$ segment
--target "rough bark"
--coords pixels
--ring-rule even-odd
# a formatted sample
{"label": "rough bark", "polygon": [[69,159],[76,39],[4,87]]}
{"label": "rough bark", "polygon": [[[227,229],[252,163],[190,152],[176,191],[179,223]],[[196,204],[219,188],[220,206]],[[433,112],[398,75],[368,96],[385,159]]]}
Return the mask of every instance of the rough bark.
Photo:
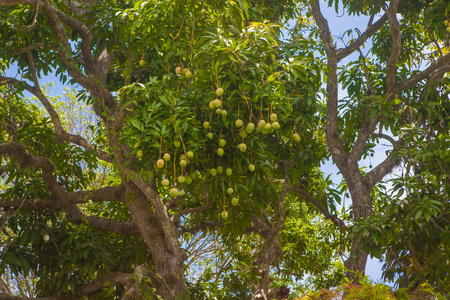
{"label": "rough bark", "polygon": [[[174,223],[170,222],[162,223],[156,212],[154,212],[146,196],[131,181],[126,184],[128,190],[135,196],[128,206],[130,212],[151,253],[155,269],[155,275],[152,279],[154,285],[159,295],[166,299],[175,299],[178,295],[183,293],[185,289],[184,263],[187,257],[186,253],[181,250],[178,243],[178,235],[177,228]],[[159,195],[155,193],[155,197],[159,198]]]}
{"label": "rough bark", "polygon": [[[354,220],[358,220],[364,218],[372,216],[373,211],[372,206],[371,188],[367,184],[360,172],[357,164],[353,164],[354,168],[349,168],[343,175],[345,179],[353,201],[353,208]],[[351,238],[352,244],[349,257],[344,264],[349,271],[346,276],[350,279],[358,278],[358,273],[362,273],[364,275],[368,254],[361,249],[361,245],[357,241],[360,236],[354,236]]]}

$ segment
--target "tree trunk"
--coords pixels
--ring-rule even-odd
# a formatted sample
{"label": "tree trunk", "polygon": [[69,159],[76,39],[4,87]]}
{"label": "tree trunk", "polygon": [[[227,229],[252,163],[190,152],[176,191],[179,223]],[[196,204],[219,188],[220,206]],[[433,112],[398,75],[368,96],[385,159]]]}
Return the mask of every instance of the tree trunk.
{"label": "tree trunk", "polygon": [[[357,163],[355,163],[353,168],[349,167],[345,167],[342,169],[347,169],[346,172],[342,172],[347,183],[349,191],[352,198],[353,206],[354,222],[362,218],[373,216],[372,215],[372,202],[371,191],[360,172]],[[352,236],[352,245],[349,258],[345,261],[344,265],[348,269],[347,276],[350,279],[357,279],[361,274],[361,276],[365,274],[365,270],[368,254],[367,252],[363,251],[361,245],[357,242],[359,236]]]}
{"label": "tree trunk", "polygon": [[148,200],[140,190],[129,184],[128,187],[135,197],[128,206],[129,210],[141,233],[150,251],[154,263],[155,273],[151,276],[152,284],[156,289],[158,295],[166,299],[174,299],[185,291],[185,286],[184,263],[187,256],[185,252],[180,249],[178,242],[178,232],[176,226],[171,222],[162,223],[153,210]]}
{"label": "tree trunk", "polygon": [[348,279],[357,281],[359,275],[364,276],[365,270],[368,254],[360,248],[362,247],[357,242],[358,236],[352,236],[352,244],[349,258],[343,263],[348,270],[346,276]]}

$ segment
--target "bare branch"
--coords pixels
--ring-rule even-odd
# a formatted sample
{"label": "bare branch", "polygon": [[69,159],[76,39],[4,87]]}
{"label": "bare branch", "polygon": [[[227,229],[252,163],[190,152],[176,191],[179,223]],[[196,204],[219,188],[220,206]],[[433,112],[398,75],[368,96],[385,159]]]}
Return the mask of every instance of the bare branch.
{"label": "bare branch", "polygon": [[2,293],[9,295],[12,295],[12,292],[9,285],[8,285],[2,277],[0,277],[0,295],[1,297]]}
{"label": "bare branch", "polygon": [[315,206],[324,216],[326,218],[330,220],[341,230],[346,230],[347,228],[344,222],[334,215],[331,215],[326,208],[321,205],[319,201],[318,201],[313,197],[305,190],[299,187],[295,186],[291,186],[288,190],[290,192],[294,192],[302,196],[309,202]]}
{"label": "bare branch", "polygon": [[382,138],[388,141],[393,145],[396,145],[397,141],[394,140],[391,136],[381,133],[372,133],[372,136],[374,136],[378,138]]}
{"label": "bare branch", "polygon": [[[388,19],[387,14],[384,14],[379,20],[372,25],[369,21],[369,25],[360,37],[353,42],[348,46],[347,47],[342,49],[338,49],[336,53],[337,59],[338,62],[349,55],[357,49],[366,42],[366,40],[372,36],[377,30],[383,26],[383,25],[387,20]],[[373,19],[373,15],[372,14],[371,19]]]}

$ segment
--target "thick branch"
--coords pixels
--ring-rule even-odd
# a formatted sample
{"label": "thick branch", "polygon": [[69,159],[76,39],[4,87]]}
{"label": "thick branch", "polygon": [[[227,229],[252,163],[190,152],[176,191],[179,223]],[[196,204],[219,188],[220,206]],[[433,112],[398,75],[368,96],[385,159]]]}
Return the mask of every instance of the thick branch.
{"label": "thick branch", "polygon": [[409,88],[415,84],[421,81],[430,77],[430,79],[434,79],[439,76],[445,73],[450,72],[450,52],[444,56],[440,58],[423,71],[414,75],[407,79],[401,82],[397,86],[397,90],[402,91]]}
{"label": "thick branch", "polygon": [[0,156],[6,155],[17,160],[22,168],[27,168],[34,167],[42,170],[42,177],[47,186],[52,193],[59,194],[64,192],[62,188],[59,185],[55,177],[53,176],[54,166],[47,158],[40,156],[33,156],[27,152],[24,145],[13,141],[11,142],[0,144]]}
{"label": "thick branch", "polygon": [[[171,232],[173,223],[172,223],[169,217],[168,211],[163,202],[158,192],[151,188],[151,186],[138,174],[133,171],[126,169],[122,169],[125,176],[129,176],[134,179],[133,182],[151,203],[153,207],[158,219],[161,223],[161,228],[165,231],[165,235],[169,238],[175,238],[172,231]],[[169,242],[173,245],[179,243],[172,240]]]}
{"label": "thick branch", "polygon": [[113,272],[104,275],[96,279],[89,283],[84,284],[79,287],[83,295],[90,295],[99,291],[103,289],[108,282],[114,285],[119,284],[125,286],[130,286],[135,283],[135,281],[132,274],[130,274],[119,272]]}
{"label": "thick branch", "polygon": [[302,196],[309,202],[315,206],[324,216],[326,218],[332,221],[338,228],[342,230],[346,230],[347,228],[344,222],[334,215],[331,215],[326,208],[321,205],[320,202],[315,199],[308,192],[301,188],[296,186],[292,186],[287,190],[290,192],[294,192]]}
{"label": "thick branch", "polygon": [[394,148],[388,157],[381,163],[369,172],[364,175],[364,179],[370,190],[385,176],[391,172],[395,166],[397,166],[401,161],[396,153],[399,147],[404,140],[401,139],[393,144]]}
{"label": "thick branch", "polygon": [[77,31],[81,38],[81,51],[84,63],[85,61],[87,66],[88,65],[95,61],[92,55],[92,50],[90,45],[91,43],[91,35],[89,34],[89,30],[87,26],[83,23],[59,11],[56,11],[59,18],[67,25],[71,28]]}
{"label": "thick branch", "polygon": [[366,114],[367,119],[366,119],[362,128],[358,135],[356,140],[352,148],[349,158],[350,161],[357,163],[359,160],[366,144],[369,138],[373,133],[378,123],[378,116],[371,118],[368,117],[368,114]]}
{"label": "thick branch", "polygon": [[323,16],[320,10],[319,0],[316,0],[311,3],[311,12],[319,29],[320,29],[321,37],[327,56],[327,65],[328,69],[327,76],[327,103],[326,126],[326,137],[328,146],[335,162],[339,168],[347,164],[347,159],[342,141],[339,136],[338,127],[338,89],[337,66],[337,59],[335,47],[332,38],[327,21]]}
{"label": "thick branch", "polygon": [[379,20],[372,25],[368,26],[368,28],[364,31],[362,35],[348,46],[346,48],[340,49],[337,50],[337,61],[339,61],[344,58],[351,54],[353,52],[366,42],[366,40],[372,36],[379,28],[381,28],[388,18],[386,13]]}
{"label": "thick branch", "polygon": [[396,145],[397,141],[394,140],[391,136],[381,133],[372,133],[372,135],[378,138],[382,138],[388,141],[393,145]]}
{"label": "thick branch", "polygon": [[0,207],[24,207],[34,209],[58,209],[71,204],[81,204],[89,202],[87,201],[100,202],[113,201],[125,203],[125,190],[123,186],[119,186],[117,187],[106,187],[95,190],[87,191],[67,192],[63,191],[59,197],[53,194],[46,198],[34,198],[26,199],[14,198],[0,199]]}
{"label": "thick branch", "polygon": [[70,219],[76,223],[87,223],[92,226],[98,229],[103,231],[107,231],[127,236],[140,235],[140,232],[135,222],[121,222],[116,220],[104,218],[88,215],[83,214],[77,205],[71,205],[68,210]]}

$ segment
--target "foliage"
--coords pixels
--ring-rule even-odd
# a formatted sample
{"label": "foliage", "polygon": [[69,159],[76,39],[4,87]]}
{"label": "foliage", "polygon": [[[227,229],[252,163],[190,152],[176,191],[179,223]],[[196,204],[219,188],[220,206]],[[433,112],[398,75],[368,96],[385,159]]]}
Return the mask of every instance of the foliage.
{"label": "foliage", "polygon": [[343,299],[354,299],[363,300],[380,299],[378,300],[393,299],[405,300],[414,299],[444,299],[444,295],[434,290],[429,283],[423,283],[415,292],[408,293],[405,288],[400,288],[396,290],[392,290],[392,288],[384,284],[374,283],[366,278],[363,278],[356,284],[347,280],[342,282],[337,288],[331,289],[323,289],[316,292],[311,292],[302,296],[297,300],[320,299],[334,300]]}
{"label": "foliage", "polygon": [[[212,1],[23,1],[0,0],[0,81],[0,206],[2,210],[0,269],[19,279],[31,274],[37,297],[184,298],[249,299],[260,293],[274,293],[285,285],[297,290],[330,288],[341,283],[347,270],[347,283],[356,282],[364,271],[367,254],[385,260],[384,277],[407,289],[428,288],[438,294],[448,294],[449,229],[448,201],[449,95],[449,4],[444,0],[410,1],[327,1],[339,14],[370,17],[367,28],[351,28],[338,37],[322,14],[319,1]],[[384,286],[361,281],[361,285],[340,285],[335,296],[359,299],[393,296]],[[40,79],[54,72],[60,84],[71,84],[77,92],[67,92],[64,97],[50,97]],[[330,177],[319,168],[331,158],[344,178],[336,189]],[[363,169],[362,160],[378,155],[377,146],[383,139],[391,144],[380,163]],[[351,197],[352,206],[343,208],[345,197]],[[400,166],[401,174],[390,175]]]}

